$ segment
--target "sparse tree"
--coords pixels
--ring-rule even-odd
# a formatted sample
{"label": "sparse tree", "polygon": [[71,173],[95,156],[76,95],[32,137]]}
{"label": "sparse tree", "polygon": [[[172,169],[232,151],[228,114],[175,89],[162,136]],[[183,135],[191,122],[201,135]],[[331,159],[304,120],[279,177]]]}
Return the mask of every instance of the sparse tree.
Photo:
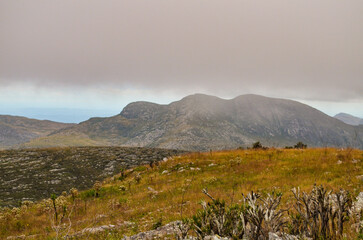
{"label": "sparse tree", "polygon": [[295,149],[306,149],[307,147],[307,145],[300,141],[301,142],[299,142],[295,145],[294,146]]}
{"label": "sparse tree", "polygon": [[262,144],[258,141],[254,143],[253,142],[252,149],[262,149],[263,148]]}

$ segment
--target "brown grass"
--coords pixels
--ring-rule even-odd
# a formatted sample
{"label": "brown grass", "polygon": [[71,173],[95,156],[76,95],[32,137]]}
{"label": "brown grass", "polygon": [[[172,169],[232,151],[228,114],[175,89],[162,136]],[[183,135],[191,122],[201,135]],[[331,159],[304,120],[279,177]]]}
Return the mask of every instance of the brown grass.
{"label": "brown grass", "polygon": [[[363,151],[350,149],[316,149],[292,150],[271,149],[269,150],[244,150],[224,151],[208,153],[195,153],[180,157],[176,157],[153,168],[147,167],[137,167],[134,172],[129,172],[125,179],[119,180],[119,175],[104,181],[99,198],[90,196],[91,190],[82,192],[80,198],[76,199],[73,212],[70,218],[72,225],[70,233],[75,233],[87,227],[109,224],[120,225],[117,231],[108,236],[109,239],[116,239],[125,234],[129,235],[141,231],[150,230],[155,222],[161,218],[163,224],[181,218],[181,204],[183,200],[183,216],[192,216],[199,207],[200,200],[209,200],[202,192],[202,188],[208,188],[208,192],[215,198],[223,198],[229,203],[238,202],[242,193],[246,193],[252,190],[263,192],[275,190],[283,193],[283,204],[288,204],[292,197],[290,190],[294,187],[299,187],[303,190],[310,190],[314,183],[336,190],[343,188],[351,192],[354,197],[362,190],[362,180],[356,177],[362,175]],[[18,216],[6,214],[9,210],[1,212],[0,221],[0,239],[17,235],[37,235],[38,239],[54,238],[55,234],[50,223],[51,212],[46,212],[40,203],[21,211]],[[141,173],[141,179],[139,183],[134,179],[137,173]],[[132,221],[134,225],[121,225],[125,221]],[[95,235],[85,237],[88,239],[93,238],[97,239],[102,237]],[[159,193],[154,194],[148,190],[148,186]],[[122,185],[126,187],[126,191],[119,190]],[[69,197],[69,206],[71,201]]]}

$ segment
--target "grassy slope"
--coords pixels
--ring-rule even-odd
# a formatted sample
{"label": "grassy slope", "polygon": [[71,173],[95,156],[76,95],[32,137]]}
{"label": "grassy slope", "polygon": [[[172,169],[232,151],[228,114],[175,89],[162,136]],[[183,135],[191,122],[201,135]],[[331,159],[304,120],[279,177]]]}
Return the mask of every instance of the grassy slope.
{"label": "grassy slope", "polygon": [[90,138],[84,135],[78,135],[74,134],[72,135],[52,135],[50,136],[33,139],[30,141],[21,145],[21,147],[32,148],[58,147],[77,146],[105,146],[110,145],[109,143],[105,141],[99,140],[90,139]]}
{"label": "grassy slope", "polygon": [[[304,190],[309,190],[315,182],[335,190],[342,188],[348,190],[355,196],[363,189],[362,181],[356,177],[363,174],[363,151],[358,150],[318,149],[308,149],[306,150],[270,150],[264,151],[242,150],[195,154],[178,157],[163,163],[152,169],[148,167],[139,167],[122,181],[118,180],[118,176],[107,180],[103,184],[99,199],[88,195],[91,191],[83,192],[78,200],[72,214],[72,232],[77,232],[87,227],[108,224],[116,224],[131,220],[136,225],[120,227],[112,236],[121,236],[151,229],[154,223],[161,217],[163,224],[181,218],[181,203],[184,195],[183,216],[191,216],[201,206],[197,203],[203,199],[210,200],[200,191],[204,188],[208,188],[209,193],[216,198],[222,198],[230,202],[237,202],[242,194],[252,190],[264,192],[276,189],[284,193],[283,201],[286,205],[291,197],[290,188],[299,186]],[[50,225],[49,216],[40,206],[34,206],[24,211],[19,218],[11,217],[6,220],[0,220],[0,239],[10,235],[26,235],[39,234],[39,238],[55,235]],[[141,180],[138,184],[134,178],[137,173],[141,173]],[[149,192],[148,186],[159,192],[156,196]],[[119,189],[122,184],[128,189],[124,192]],[[162,174],[165,169],[168,173]],[[192,170],[200,167],[200,170]],[[90,239],[91,235],[85,238]]]}

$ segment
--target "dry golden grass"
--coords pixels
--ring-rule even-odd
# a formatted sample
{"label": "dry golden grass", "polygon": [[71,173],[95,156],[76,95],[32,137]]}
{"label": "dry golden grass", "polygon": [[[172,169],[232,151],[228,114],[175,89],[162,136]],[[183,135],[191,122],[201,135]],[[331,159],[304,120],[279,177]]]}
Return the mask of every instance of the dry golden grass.
{"label": "dry golden grass", "polygon": [[[241,194],[252,190],[263,192],[275,190],[283,193],[283,204],[287,207],[292,196],[290,189],[298,186],[303,190],[310,190],[315,182],[336,191],[342,188],[351,192],[354,197],[363,189],[363,181],[357,177],[363,175],[363,151],[352,149],[306,149],[302,150],[292,149],[287,150],[277,149],[267,150],[239,150],[204,153],[195,153],[175,158],[162,163],[152,168],[148,166],[137,167],[134,171],[129,171],[125,179],[120,180],[118,175],[112,178],[105,180],[100,191],[100,197],[96,198],[92,195],[92,190],[84,191],[75,201],[73,210],[70,219],[72,224],[70,234],[78,232],[85,228],[107,224],[119,225],[118,229],[107,236],[108,239],[117,239],[125,234],[130,235],[141,231],[150,230],[155,223],[161,219],[163,224],[174,220],[193,215],[200,207],[199,200],[210,200],[202,193],[202,189],[207,188],[209,193],[216,198],[223,198],[229,203],[238,202],[241,198]],[[19,215],[6,216],[4,210],[0,219],[0,239],[17,235],[35,235],[38,239],[53,238],[57,236],[51,226],[52,211],[45,212],[39,203],[22,211]],[[84,236],[84,238],[104,239],[105,235]],[[131,221],[134,225],[123,225],[123,221]],[[141,177],[139,183],[134,179],[138,173]],[[72,202],[69,196],[69,202],[68,213],[71,208]],[[147,188],[153,189],[158,193],[154,193]],[[123,192],[122,185],[127,189]]]}

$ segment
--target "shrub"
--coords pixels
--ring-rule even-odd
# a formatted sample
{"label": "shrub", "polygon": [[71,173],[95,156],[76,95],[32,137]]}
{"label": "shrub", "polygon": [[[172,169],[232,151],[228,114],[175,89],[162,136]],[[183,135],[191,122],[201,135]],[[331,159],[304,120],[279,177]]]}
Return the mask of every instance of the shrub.
{"label": "shrub", "polygon": [[292,191],[296,202],[294,207],[297,213],[297,214],[292,215],[292,229],[294,234],[304,235],[316,239],[335,239],[342,236],[343,232],[343,223],[348,220],[349,212],[352,205],[352,200],[349,193],[343,190],[340,191],[333,194],[322,186],[314,186],[310,193],[302,192],[301,194],[299,189],[294,188]]}
{"label": "shrub", "polygon": [[[287,210],[279,208],[281,200],[282,194],[274,192],[268,193],[263,197],[256,193],[252,192],[243,197],[241,204],[226,205],[225,201],[213,198],[206,190],[202,191],[213,200],[207,203],[202,201],[202,209],[197,211],[189,225],[193,230],[199,239],[203,239],[207,236],[217,234],[222,237],[226,237],[234,239],[240,239],[245,238],[254,240],[269,239],[271,233],[285,237],[287,229],[291,235],[299,235],[303,240],[307,237],[311,238],[315,240],[322,239],[342,239],[344,230],[344,222],[348,221],[352,205],[352,200],[349,193],[343,190],[334,193],[321,186],[314,186],[310,193],[300,193],[299,189],[292,189],[295,201],[294,206],[295,210],[287,215]],[[189,230],[188,225],[188,220],[181,223],[179,228],[184,230],[184,235]],[[179,231],[179,239],[181,239],[181,232]]]}
{"label": "shrub", "polygon": [[162,218],[160,218],[153,224],[152,229],[155,230],[162,226],[163,225],[162,222]]}
{"label": "shrub", "polygon": [[306,149],[307,147],[307,145],[303,143],[301,141],[299,142],[295,145],[294,146],[295,149]]}
{"label": "shrub", "polygon": [[277,210],[281,200],[281,195],[275,194],[268,194],[266,198],[262,198],[257,194],[253,192],[243,197],[243,205],[234,204],[227,207],[225,201],[212,199],[210,203],[202,202],[203,209],[198,211],[196,215],[193,216],[193,223],[192,227],[199,239],[203,239],[206,236],[216,234],[223,237],[227,237],[235,239],[241,239],[246,236],[250,239],[268,239],[269,232],[277,232],[284,228],[286,223],[283,219],[283,214],[286,210]]}
{"label": "shrub", "polygon": [[93,186],[93,188],[95,192],[95,196],[96,198],[99,197],[99,193],[102,185],[100,185],[102,184],[98,181],[97,180]]}
{"label": "shrub", "polygon": [[252,149],[262,149],[262,145],[259,141],[254,143],[253,142]]}

